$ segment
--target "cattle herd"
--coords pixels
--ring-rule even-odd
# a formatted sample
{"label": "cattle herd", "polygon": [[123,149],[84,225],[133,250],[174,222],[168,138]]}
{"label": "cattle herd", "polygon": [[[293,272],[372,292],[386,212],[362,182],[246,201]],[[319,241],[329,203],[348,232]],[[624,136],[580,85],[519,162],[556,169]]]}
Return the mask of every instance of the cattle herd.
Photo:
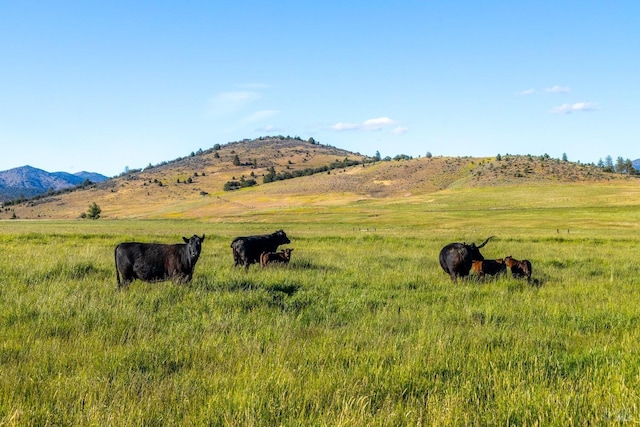
{"label": "cattle herd", "polygon": [[[118,244],[115,249],[116,276],[118,287],[126,287],[135,279],[152,282],[171,280],[177,283],[187,283],[191,281],[195,267],[200,255],[205,235],[201,237],[194,235],[190,238],[183,237],[184,243],[176,244],[169,244],[126,242]],[[500,259],[485,260],[479,250],[485,246],[494,235],[479,245],[463,243],[452,243],[445,246],[439,254],[439,261],[441,266],[454,282],[459,278],[467,277],[472,270],[477,277],[496,276],[505,272],[509,268],[513,277],[531,279],[531,263],[527,260],[518,261],[511,256]],[[243,266],[247,271],[250,265],[258,263],[264,268],[271,263],[289,263],[293,249],[289,248],[276,252],[279,246],[291,243],[283,229],[270,234],[238,237],[232,241],[231,246],[235,266]]]}
{"label": "cattle herd", "polygon": [[509,268],[514,278],[526,278],[530,283],[532,270],[531,262],[528,260],[516,260],[511,255],[501,259],[495,259],[485,260],[479,250],[486,245],[493,236],[491,236],[478,246],[473,243],[469,244],[465,243],[452,243],[445,246],[441,251],[439,255],[439,261],[441,266],[446,273],[450,275],[452,281],[456,282],[459,277],[467,277],[472,270],[478,277],[483,278],[486,276],[496,276],[503,273]]}

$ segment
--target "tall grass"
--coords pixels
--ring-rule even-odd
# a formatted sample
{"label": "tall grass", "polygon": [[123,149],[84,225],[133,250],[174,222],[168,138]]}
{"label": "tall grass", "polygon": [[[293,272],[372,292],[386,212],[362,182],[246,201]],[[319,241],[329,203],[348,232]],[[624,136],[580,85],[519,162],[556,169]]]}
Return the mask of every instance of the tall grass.
{"label": "tall grass", "polygon": [[[571,215],[560,207],[519,213],[507,222],[503,211],[476,205],[461,213],[419,205],[387,205],[310,214],[305,221],[283,210],[264,223],[206,223],[187,221],[0,222],[0,425],[542,425],[628,424],[640,421],[640,285],[634,253],[640,240],[637,230],[620,225],[628,207],[575,207]],[[176,242],[195,233],[207,235],[193,281],[187,285],[133,282],[126,290],[117,291],[112,250],[122,240]],[[484,256],[527,258],[533,262],[533,284],[506,276],[491,280],[470,279],[453,285],[436,261],[440,247],[451,241],[480,241],[492,234],[498,236],[483,249]],[[233,267],[229,243],[234,235],[271,231],[284,227],[295,249],[291,265],[261,269],[253,265],[248,273]],[[572,216],[590,219],[559,230],[544,222],[571,220]],[[448,222],[455,215],[458,228]]]}

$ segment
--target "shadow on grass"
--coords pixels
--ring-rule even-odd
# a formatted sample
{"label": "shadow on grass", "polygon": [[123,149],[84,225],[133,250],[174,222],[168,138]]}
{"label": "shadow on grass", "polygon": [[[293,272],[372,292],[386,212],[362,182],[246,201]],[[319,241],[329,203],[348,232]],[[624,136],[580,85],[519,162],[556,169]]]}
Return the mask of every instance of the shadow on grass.
{"label": "shadow on grass", "polygon": [[278,282],[267,282],[262,279],[257,279],[253,276],[228,278],[225,280],[220,280],[213,275],[202,275],[193,280],[190,286],[200,289],[213,292],[248,292],[258,290],[266,291],[271,294],[282,294],[287,296],[291,296],[298,292],[302,287],[300,284],[285,280]]}
{"label": "shadow on grass", "polygon": [[294,259],[287,265],[284,267],[296,270],[323,271],[336,271],[339,269],[334,266],[320,265],[313,262],[312,260],[304,258]]}
{"label": "shadow on grass", "polygon": [[279,293],[283,294],[287,296],[291,296],[300,291],[301,285],[293,283],[280,283],[276,284],[271,284],[264,286],[264,290],[265,289],[272,294]]}
{"label": "shadow on grass", "polygon": [[542,277],[532,277],[528,282],[526,278],[518,278],[512,277],[510,273],[497,276],[486,275],[483,277],[471,274],[463,279],[459,280],[459,283],[464,283],[476,285],[480,285],[498,282],[505,283],[506,287],[511,291],[522,291],[528,288],[541,288],[548,280],[548,278]]}

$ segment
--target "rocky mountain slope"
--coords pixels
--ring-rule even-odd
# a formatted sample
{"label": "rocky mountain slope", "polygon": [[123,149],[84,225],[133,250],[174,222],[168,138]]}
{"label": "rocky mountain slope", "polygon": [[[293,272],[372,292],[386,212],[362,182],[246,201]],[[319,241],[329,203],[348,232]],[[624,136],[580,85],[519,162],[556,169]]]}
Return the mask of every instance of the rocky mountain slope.
{"label": "rocky mountain slope", "polygon": [[52,173],[28,165],[0,172],[0,201],[14,200],[20,198],[29,198],[43,193],[52,192],[76,186],[81,184],[88,180],[92,182],[102,182],[108,178],[97,173],[81,172],[74,174],[63,172],[56,172]]}

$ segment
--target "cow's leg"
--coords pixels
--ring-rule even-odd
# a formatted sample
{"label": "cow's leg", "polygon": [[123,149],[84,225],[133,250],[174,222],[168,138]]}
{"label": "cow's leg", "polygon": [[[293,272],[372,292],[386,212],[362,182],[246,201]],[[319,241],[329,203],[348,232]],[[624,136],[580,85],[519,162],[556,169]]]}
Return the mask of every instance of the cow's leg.
{"label": "cow's leg", "polygon": [[124,275],[123,274],[122,281],[118,283],[118,289],[125,288],[129,286],[129,285],[133,280],[130,276]]}

